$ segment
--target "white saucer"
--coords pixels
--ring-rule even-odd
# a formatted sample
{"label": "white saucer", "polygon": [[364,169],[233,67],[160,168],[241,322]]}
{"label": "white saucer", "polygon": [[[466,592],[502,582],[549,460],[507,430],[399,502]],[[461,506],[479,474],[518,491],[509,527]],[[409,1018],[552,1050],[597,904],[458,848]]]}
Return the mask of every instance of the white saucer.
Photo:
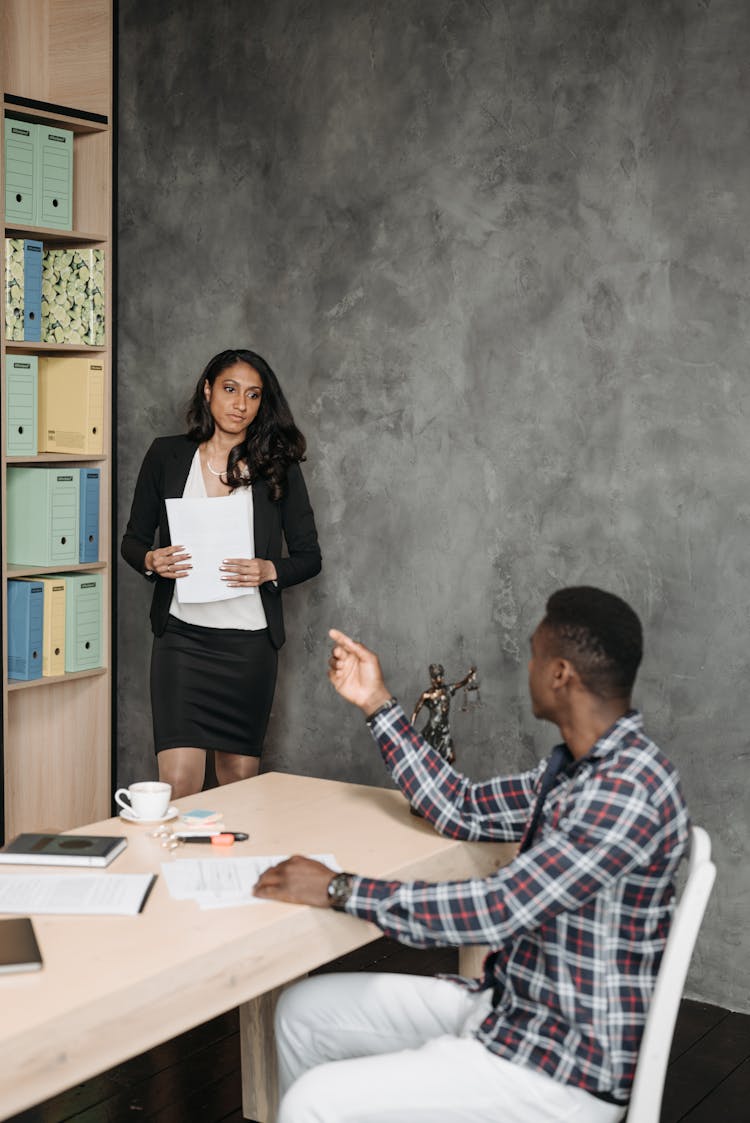
{"label": "white saucer", "polygon": [[179,813],[179,809],[174,806],[170,806],[166,814],[159,818],[151,819],[140,818],[136,816],[128,809],[123,808],[119,813],[119,817],[126,822],[146,825],[150,825],[167,822],[177,817]]}

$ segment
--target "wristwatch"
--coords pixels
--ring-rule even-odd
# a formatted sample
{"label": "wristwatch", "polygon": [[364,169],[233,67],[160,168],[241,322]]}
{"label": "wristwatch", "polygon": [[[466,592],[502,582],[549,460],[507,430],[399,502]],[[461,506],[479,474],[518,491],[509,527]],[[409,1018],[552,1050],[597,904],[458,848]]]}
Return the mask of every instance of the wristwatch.
{"label": "wristwatch", "polygon": [[330,906],[342,912],[351,895],[354,875],[346,872],[341,872],[333,875],[328,884],[327,889],[327,895]]}

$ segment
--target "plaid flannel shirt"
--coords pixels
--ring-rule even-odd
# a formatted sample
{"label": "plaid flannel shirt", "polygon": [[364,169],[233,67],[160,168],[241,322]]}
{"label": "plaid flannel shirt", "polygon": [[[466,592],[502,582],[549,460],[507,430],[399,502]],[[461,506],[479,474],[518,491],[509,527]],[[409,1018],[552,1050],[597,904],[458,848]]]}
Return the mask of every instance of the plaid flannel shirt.
{"label": "plaid flannel shirt", "polygon": [[[608,1099],[628,1100],[644,1024],[672,915],[675,872],[689,840],[689,820],[676,770],[644,733],[641,715],[632,710],[613,725],[582,760],[563,769],[547,797],[532,846],[488,878],[439,883],[386,881],[356,876],[346,912],[377,924],[384,933],[412,947],[487,944],[492,949],[485,961],[482,980],[458,980],[474,989],[494,988],[494,1005],[476,1035],[492,1052]],[[531,816],[546,762],[524,774],[474,783],[457,773],[413,728],[399,705],[375,717],[371,727],[391,775],[410,802],[446,837],[476,841],[520,841]]]}

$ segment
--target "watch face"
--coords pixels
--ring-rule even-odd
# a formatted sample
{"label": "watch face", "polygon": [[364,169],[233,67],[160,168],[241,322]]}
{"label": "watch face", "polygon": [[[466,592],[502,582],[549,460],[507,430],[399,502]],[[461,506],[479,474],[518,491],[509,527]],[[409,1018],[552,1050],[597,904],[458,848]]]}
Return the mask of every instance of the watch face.
{"label": "watch face", "polygon": [[351,875],[346,873],[338,873],[331,878],[327,889],[328,897],[332,905],[339,908],[343,907],[346,903],[351,893]]}

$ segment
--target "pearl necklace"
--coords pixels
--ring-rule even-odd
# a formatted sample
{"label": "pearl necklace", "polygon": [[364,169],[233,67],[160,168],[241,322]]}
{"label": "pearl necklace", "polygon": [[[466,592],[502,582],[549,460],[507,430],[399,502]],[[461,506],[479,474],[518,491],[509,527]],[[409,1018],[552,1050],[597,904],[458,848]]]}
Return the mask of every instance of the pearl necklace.
{"label": "pearl necklace", "polygon": [[220,478],[227,475],[227,467],[220,471],[216,470],[211,463],[207,447],[204,446],[205,462],[208,469],[211,474],[216,477]]}

